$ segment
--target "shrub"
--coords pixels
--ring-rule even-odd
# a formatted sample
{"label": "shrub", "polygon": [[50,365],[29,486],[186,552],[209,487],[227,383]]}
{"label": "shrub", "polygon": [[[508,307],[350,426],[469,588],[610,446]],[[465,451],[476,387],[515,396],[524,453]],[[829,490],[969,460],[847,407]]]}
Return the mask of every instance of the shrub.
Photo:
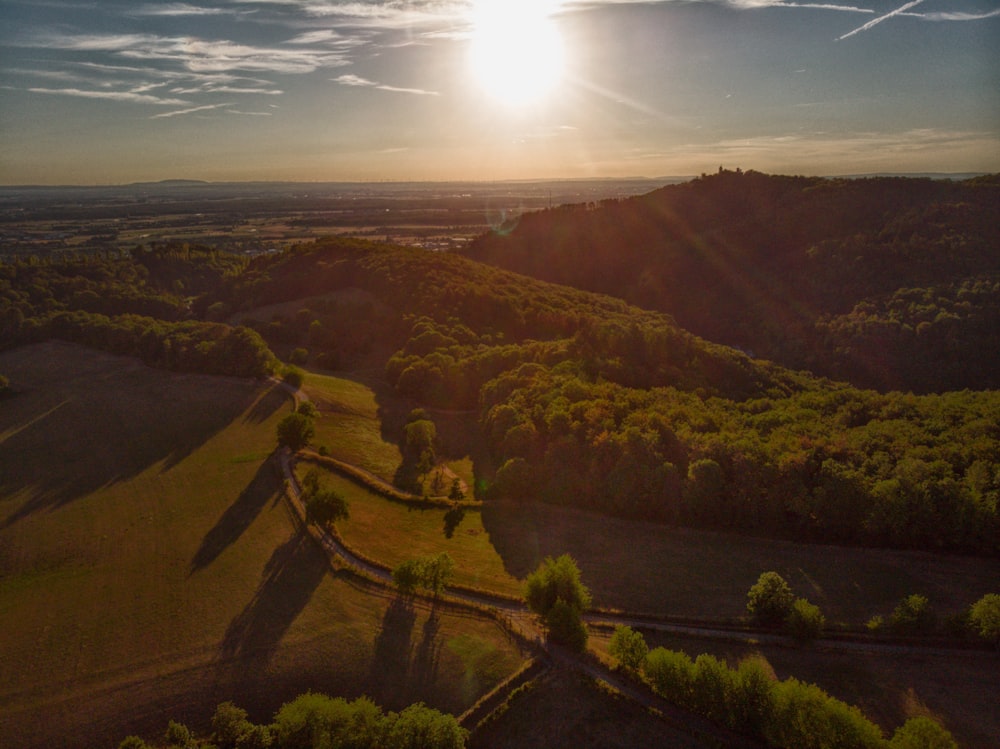
{"label": "shrub", "polygon": [[118,744],[118,749],[150,749],[149,745],[139,737],[134,735],[129,735]]}
{"label": "shrub", "polygon": [[908,720],[896,730],[889,744],[890,749],[958,749],[958,745],[948,731],[935,721],[924,716],[920,716]]}
{"label": "shrub", "polygon": [[804,643],[819,638],[825,625],[825,618],[818,607],[805,599],[801,598],[795,600],[787,617],[785,623],[786,628],[792,636]]}
{"label": "shrub", "polygon": [[969,613],[969,622],[979,635],[985,639],[1000,645],[1000,594],[986,594],[973,605]]}
{"label": "shrub", "polygon": [[304,375],[302,371],[294,367],[288,367],[285,372],[283,379],[285,383],[296,389],[300,389],[304,381]]}
{"label": "shrub", "polygon": [[339,520],[345,520],[350,517],[348,504],[344,497],[332,489],[323,488],[309,494],[305,501],[306,513],[307,520],[317,523],[320,527],[327,527]]}
{"label": "shrub", "polygon": [[182,749],[193,746],[193,739],[190,730],[184,725],[170,719],[165,735],[165,740],[170,747],[178,747]]}
{"label": "shrub", "polygon": [[609,644],[609,653],[620,661],[624,667],[633,670],[638,670],[642,665],[649,651],[643,635],[627,626],[616,627]]}
{"label": "shrub", "polygon": [[784,622],[791,610],[794,601],[794,597],[789,586],[777,572],[769,571],[761,574],[757,581],[748,592],[747,609],[755,621],[764,626],[779,626]]}
{"label": "shrub", "polygon": [[301,414],[309,418],[315,418],[319,416],[319,411],[315,404],[310,401],[302,401],[296,409],[296,413]]}
{"label": "shrub", "polygon": [[772,688],[776,678],[769,664],[762,656],[751,656],[740,663],[737,669],[733,686],[730,728],[753,735],[760,735],[771,714],[773,701],[772,696]]}
{"label": "shrub", "polygon": [[902,599],[893,612],[890,619],[890,625],[897,632],[906,634],[927,632],[934,628],[935,616],[927,598],[918,594],[913,594]]}
{"label": "shrub", "polygon": [[673,651],[660,647],[649,652],[644,665],[644,672],[656,691],[669,700],[683,707],[691,707],[693,699],[694,665],[689,656],[682,652]]}

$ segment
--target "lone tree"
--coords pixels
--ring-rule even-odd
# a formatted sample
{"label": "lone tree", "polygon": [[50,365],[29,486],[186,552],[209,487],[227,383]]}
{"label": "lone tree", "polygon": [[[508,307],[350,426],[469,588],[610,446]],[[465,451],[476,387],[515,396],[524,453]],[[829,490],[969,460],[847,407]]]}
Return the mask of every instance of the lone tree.
{"label": "lone tree", "polygon": [[401,563],[392,571],[393,580],[401,592],[411,594],[418,588],[422,588],[436,596],[443,592],[453,573],[454,567],[454,562],[451,556],[445,551],[437,555],[408,560]]}
{"label": "lone tree", "polygon": [[761,574],[757,581],[748,591],[747,609],[755,621],[764,626],[781,626],[790,613],[795,598],[787,583],[777,572],[769,571]]}
{"label": "lone tree", "polygon": [[301,480],[302,492],[302,499],[306,509],[306,517],[308,522],[314,522],[323,527],[327,527],[338,520],[349,518],[349,508],[346,499],[336,491],[323,485],[319,471],[313,468],[309,470]]}
{"label": "lone tree", "polygon": [[295,453],[308,445],[315,433],[313,421],[310,417],[300,413],[293,413],[284,417],[277,425],[277,438],[279,445],[286,446]]}
{"label": "lone tree", "polygon": [[338,492],[328,488],[321,488],[305,499],[307,520],[314,522],[326,528],[338,520],[345,520],[349,518],[349,510],[347,502]]}
{"label": "lone tree", "polygon": [[556,559],[547,557],[534,572],[529,575],[525,583],[525,600],[530,609],[540,616],[553,639],[581,651],[586,646],[587,632],[582,619],[582,612],[591,605],[591,594],[581,581],[579,569],[574,559],[567,553]]}

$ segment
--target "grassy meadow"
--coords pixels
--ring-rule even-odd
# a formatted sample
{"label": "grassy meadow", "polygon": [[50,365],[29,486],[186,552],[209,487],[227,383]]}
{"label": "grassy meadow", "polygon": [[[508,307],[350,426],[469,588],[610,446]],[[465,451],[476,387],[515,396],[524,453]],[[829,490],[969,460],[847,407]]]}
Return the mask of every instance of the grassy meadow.
{"label": "grassy meadow", "polygon": [[[453,578],[455,583],[494,592],[520,596],[521,583],[504,569],[503,563],[483,526],[481,513],[477,510],[467,510],[455,516],[442,509],[389,500],[335,473],[323,471],[323,482],[348,499],[350,518],[337,523],[338,532],[348,547],[392,567],[406,560],[447,551],[456,563]],[[298,466],[299,475],[315,466],[304,462]]]}
{"label": "grassy meadow", "polygon": [[393,710],[418,699],[457,714],[521,663],[521,655],[494,623],[459,612],[418,608],[332,569],[324,554],[299,530],[281,496],[282,482],[271,458],[276,422],[290,410],[290,400],[279,389],[247,381],[171,373],[67,344],[49,343],[0,353],[0,370],[10,378],[14,394],[0,405],[0,631],[4,632],[0,665],[0,732],[4,747],[111,747],[128,732],[160,737],[170,716],[203,730],[216,704],[230,698],[249,709],[256,720],[266,720],[284,700],[309,689],[352,697],[366,694]]}
{"label": "grassy meadow", "polygon": [[384,403],[390,398],[377,384],[309,372],[304,391],[321,412],[315,424],[316,432],[313,442],[316,446],[325,446],[333,457],[364,469],[391,483],[402,458],[399,447],[399,435],[389,435],[383,432]]}

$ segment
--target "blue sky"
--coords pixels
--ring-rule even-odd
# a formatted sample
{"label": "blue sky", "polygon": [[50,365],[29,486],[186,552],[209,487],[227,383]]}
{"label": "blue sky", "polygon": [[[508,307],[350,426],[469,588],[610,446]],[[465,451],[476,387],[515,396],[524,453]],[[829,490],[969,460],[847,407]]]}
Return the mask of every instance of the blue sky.
{"label": "blue sky", "polygon": [[218,180],[426,180],[689,175],[727,166],[799,174],[1000,171],[1000,0],[647,0],[353,0],[193,0],[184,3],[129,0],[0,0],[0,184],[106,184],[175,178]]}

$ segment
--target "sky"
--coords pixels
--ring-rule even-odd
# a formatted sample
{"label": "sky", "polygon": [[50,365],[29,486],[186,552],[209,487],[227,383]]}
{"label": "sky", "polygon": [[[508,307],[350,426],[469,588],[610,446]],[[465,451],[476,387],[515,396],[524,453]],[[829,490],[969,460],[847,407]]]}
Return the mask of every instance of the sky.
{"label": "sky", "polygon": [[0,184],[113,184],[170,179],[222,181],[418,181],[681,176],[737,167],[775,173],[812,175],[1000,171],[1000,0],[312,0],[0,0]]}

